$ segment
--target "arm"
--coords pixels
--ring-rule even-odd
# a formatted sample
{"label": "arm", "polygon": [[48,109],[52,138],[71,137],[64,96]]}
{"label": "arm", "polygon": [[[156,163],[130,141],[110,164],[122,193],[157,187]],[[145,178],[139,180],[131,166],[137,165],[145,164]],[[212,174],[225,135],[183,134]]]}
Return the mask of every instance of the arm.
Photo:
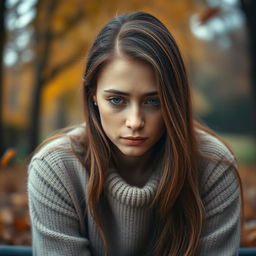
{"label": "arm", "polygon": [[224,167],[222,164],[217,164],[214,169],[205,181],[203,186],[206,186],[207,188],[202,197],[206,211],[206,217],[201,238],[200,246],[198,255],[203,256],[203,255],[212,256],[218,255],[219,256],[229,256],[238,255],[238,251],[240,243],[240,213],[241,207],[240,196],[239,181],[235,174],[233,166]]}
{"label": "arm", "polygon": [[66,185],[68,181],[62,168],[57,164],[51,163],[45,159],[38,158],[32,161],[29,167],[28,186],[29,206],[32,229],[32,233],[33,255],[49,255],[51,256],[60,255],[64,256],[91,255],[89,249],[89,242],[81,228],[81,218],[78,213],[74,204],[73,199],[70,194],[70,188]]}

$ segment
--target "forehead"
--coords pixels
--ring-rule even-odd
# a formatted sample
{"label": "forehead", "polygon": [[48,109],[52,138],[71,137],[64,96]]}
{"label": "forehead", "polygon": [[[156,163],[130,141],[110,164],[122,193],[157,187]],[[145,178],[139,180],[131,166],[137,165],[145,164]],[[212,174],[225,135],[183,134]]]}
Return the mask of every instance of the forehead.
{"label": "forehead", "polygon": [[156,81],[154,73],[151,67],[147,64],[141,61],[129,59],[128,58],[118,57],[109,62],[102,70],[99,75],[97,83],[97,89],[101,90],[102,89],[115,89],[127,91],[125,90],[132,90],[149,91],[156,90],[157,86],[156,85]]}

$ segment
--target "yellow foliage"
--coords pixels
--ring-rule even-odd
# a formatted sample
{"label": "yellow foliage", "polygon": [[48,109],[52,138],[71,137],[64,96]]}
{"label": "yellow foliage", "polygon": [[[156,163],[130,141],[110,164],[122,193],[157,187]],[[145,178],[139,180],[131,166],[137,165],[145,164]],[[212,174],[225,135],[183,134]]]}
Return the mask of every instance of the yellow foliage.
{"label": "yellow foliage", "polygon": [[43,92],[42,102],[46,112],[51,113],[58,98],[65,93],[71,90],[80,90],[82,81],[82,69],[84,65],[81,61],[79,61],[74,65],[72,66],[55,79],[45,86],[45,88]]}

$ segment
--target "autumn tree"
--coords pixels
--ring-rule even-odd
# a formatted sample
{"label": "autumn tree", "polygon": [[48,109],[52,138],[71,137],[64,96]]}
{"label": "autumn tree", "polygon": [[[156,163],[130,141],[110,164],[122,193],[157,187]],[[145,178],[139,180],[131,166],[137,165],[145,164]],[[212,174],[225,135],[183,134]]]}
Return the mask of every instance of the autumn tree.
{"label": "autumn tree", "polygon": [[64,2],[59,0],[53,1],[49,0],[47,1],[39,1],[37,7],[38,16],[35,22],[35,26],[36,30],[35,35],[35,45],[36,59],[34,85],[34,90],[32,98],[31,112],[30,137],[30,142],[29,149],[31,153],[37,145],[39,140],[40,128],[41,105],[42,99],[42,92],[46,85],[59,74],[76,62],[77,58],[82,55],[85,47],[81,41],[81,45],[78,44],[72,55],[67,58],[60,63],[51,66],[51,59],[54,55],[52,48],[56,41],[61,40],[84,18],[85,14],[82,8],[77,8],[74,14],[65,21],[63,26],[57,32],[53,23],[58,19],[57,14],[58,9]]}

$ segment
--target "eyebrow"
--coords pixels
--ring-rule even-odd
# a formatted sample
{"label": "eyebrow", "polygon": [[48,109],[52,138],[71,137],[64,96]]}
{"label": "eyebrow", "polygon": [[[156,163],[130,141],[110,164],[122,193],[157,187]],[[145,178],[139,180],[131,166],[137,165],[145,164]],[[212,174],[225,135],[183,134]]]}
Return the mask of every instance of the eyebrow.
{"label": "eyebrow", "polygon": [[[112,93],[120,95],[129,96],[130,94],[125,92],[113,89],[108,89],[110,90],[104,90],[104,92],[108,93]],[[158,93],[157,91],[154,91],[150,92],[143,94],[145,96],[154,96],[158,94]]]}

